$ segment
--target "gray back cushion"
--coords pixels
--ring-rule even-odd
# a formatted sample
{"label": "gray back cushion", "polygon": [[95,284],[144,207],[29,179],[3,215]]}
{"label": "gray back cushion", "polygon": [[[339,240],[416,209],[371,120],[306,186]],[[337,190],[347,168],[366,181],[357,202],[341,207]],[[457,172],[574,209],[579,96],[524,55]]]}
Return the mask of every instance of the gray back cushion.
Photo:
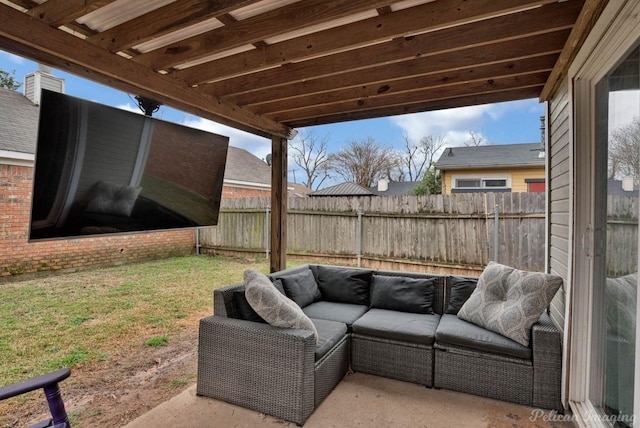
{"label": "gray back cushion", "polygon": [[349,303],[369,306],[370,300],[370,290],[373,271],[369,270],[326,266],[319,266],[315,267],[316,280],[323,300],[342,303]]}
{"label": "gray back cushion", "polygon": [[284,274],[282,275],[276,274],[274,281],[280,280],[282,282],[286,296],[292,300],[302,308],[314,302],[319,301],[322,297],[312,271],[308,268],[302,270]]}
{"label": "gray back cushion", "polygon": [[428,314],[433,314],[432,308],[434,295],[435,279],[421,279],[398,276],[393,276],[373,275],[372,285],[371,308],[387,309],[405,312]]}
{"label": "gray back cushion", "polygon": [[475,289],[477,283],[477,279],[466,278],[464,277],[451,276],[447,278],[448,304],[445,313],[450,314],[457,315],[460,309],[470,296]]}

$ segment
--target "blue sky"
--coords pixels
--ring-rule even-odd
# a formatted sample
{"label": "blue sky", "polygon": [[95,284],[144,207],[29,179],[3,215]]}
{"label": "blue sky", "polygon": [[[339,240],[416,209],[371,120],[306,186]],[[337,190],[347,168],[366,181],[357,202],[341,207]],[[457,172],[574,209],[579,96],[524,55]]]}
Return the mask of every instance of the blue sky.
{"label": "blue sky", "polygon": [[[469,137],[469,130],[477,133],[489,144],[508,144],[536,142],[540,140],[540,118],[544,113],[544,106],[535,99],[521,101],[469,107],[406,115],[318,126],[307,129],[297,129],[302,133],[311,130],[319,137],[328,136],[330,153],[338,152],[350,140],[362,140],[372,136],[380,145],[398,149],[403,145],[405,133],[413,141],[418,142],[423,136],[445,136],[447,146],[461,146]],[[270,152],[270,140],[203,119],[168,107],[164,106],[153,116],[161,119],[203,129],[230,137],[230,145],[245,149],[262,159]],[[105,104],[134,111],[138,110],[132,94],[124,93],[55,69],[52,74],[65,78],[65,89],[67,94]],[[37,63],[0,50],[0,70],[16,73],[12,76],[21,83],[25,74],[37,70]],[[292,170],[297,167],[290,161],[290,180],[294,179]]]}

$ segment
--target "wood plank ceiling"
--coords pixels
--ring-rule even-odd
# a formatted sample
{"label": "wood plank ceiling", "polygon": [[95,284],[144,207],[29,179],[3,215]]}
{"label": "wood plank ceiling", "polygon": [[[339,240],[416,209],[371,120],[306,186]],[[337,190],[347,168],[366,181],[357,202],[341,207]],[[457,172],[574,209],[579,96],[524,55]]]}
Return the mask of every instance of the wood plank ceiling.
{"label": "wood plank ceiling", "polygon": [[571,49],[575,49],[586,26],[577,24],[605,2],[585,0],[407,0],[396,2],[385,0],[143,0],[0,0],[0,48],[120,89],[263,136],[291,137],[295,127],[537,97],[560,80]]}

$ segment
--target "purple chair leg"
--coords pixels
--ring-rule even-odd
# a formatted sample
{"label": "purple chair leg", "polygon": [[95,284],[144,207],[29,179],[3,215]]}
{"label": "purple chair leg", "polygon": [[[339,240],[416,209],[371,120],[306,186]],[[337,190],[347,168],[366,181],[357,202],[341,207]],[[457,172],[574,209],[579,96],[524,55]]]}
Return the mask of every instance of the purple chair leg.
{"label": "purple chair leg", "polygon": [[59,387],[57,383],[45,386],[44,389],[45,394],[52,417],[54,425],[63,424],[66,428],[70,428],[70,424],[69,421]]}

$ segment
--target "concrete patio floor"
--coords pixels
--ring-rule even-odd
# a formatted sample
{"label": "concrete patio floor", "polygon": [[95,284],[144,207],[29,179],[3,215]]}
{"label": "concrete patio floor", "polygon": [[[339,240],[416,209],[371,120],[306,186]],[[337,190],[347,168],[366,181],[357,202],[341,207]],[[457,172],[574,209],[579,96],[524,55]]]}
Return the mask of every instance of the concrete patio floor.
{"label": "concrete patio floor", "polygon": [[[312,414],[305,424],[305,428],[398,427],[505,427],[515,428],[574,427],[570,417],[528,407],[451,391],[426,388],[418,385],[360,373],[347,375],[327,398]],[[216,400],[196,396],[194,384],[182,393],[129,423],[125,428],[204,427],[255,427],[296,426],[295,424]]]}

